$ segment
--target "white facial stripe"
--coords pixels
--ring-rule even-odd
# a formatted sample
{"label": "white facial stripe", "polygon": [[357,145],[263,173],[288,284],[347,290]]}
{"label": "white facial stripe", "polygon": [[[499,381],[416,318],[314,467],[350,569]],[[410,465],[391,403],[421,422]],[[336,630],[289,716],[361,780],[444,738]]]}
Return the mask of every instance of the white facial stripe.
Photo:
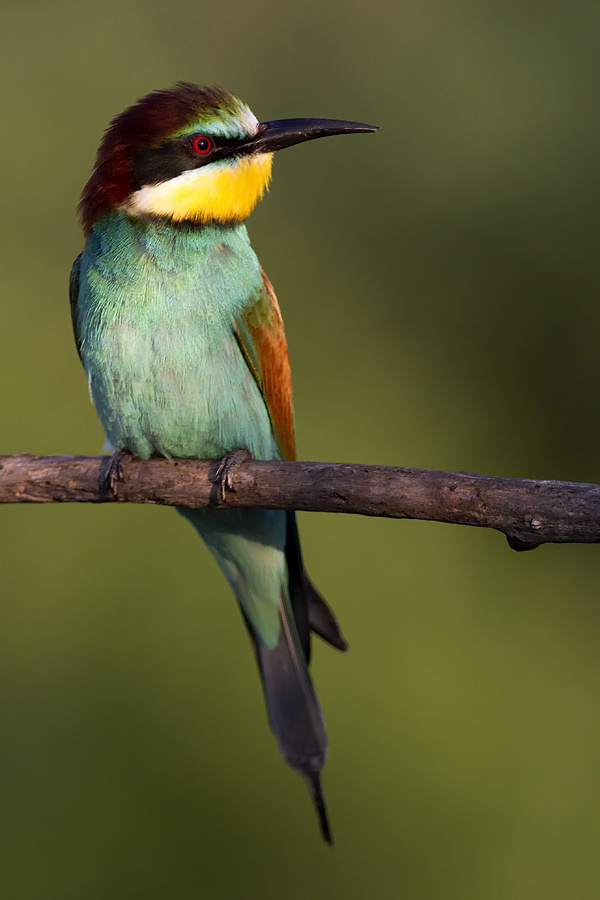
{"label": "white facial stripe", "polygon": [[210,179],[217,165],[223,166],[224,164],[211,163],[201,168],[188,170],[172,179],[158,184],[145,186],[132,194],[124,208],[133,213],[152,213],[163,199],[168,198],[177,187],[192,183],[198,183],[203,179]]}

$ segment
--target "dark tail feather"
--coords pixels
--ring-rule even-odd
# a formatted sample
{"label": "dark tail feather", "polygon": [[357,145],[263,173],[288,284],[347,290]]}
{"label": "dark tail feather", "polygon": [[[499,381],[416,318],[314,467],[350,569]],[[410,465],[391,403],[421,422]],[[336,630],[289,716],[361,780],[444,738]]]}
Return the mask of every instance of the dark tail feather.
{"label": "dark tail feather", "polygon": [[331,645],[342,651],[348,650],[349,646],[342,633],[336,617],[310,579],[305,574],[305,583],[308,606],[308,616],[310,629]]}
{"label": "dark tail feather", "polygon": [[332,843],[331,832],[327,816],[321,783],[320,772],[327,757],[327,740],[321,708],[308,672],[306,657],[300,643],[293,618],[288,611],[288,604],[283,599],[280,604],[280,638],[276,647],[269,649],[256,637],[251,625],[247,623],[253,643],[262,680],[270,726],[278,742],[280,751],[289,766],[303,776],[310,790],[317,813],[323,837],[327,843]]}
{"label": "dark tail feather", "polygon": [[323,793],[321,777],[319,772],[313,772],[303,776],[309,788],[318,817],[322,837],[325,842],[332,847],[334,842],[331,831]]}
{"label": "dark tail feather", "polygon": [[341,651],[348,648],[334,615],[304,572],[294,511],[287,515],[287,532],[285,550],[288,579],[288,596],[282,595],[279,606],[280,632],[278,644],[273,648],[266,647],[245,614],[246,625],[252,641],[262,681],[270,727],[275,736],[286,763],[303,777],[310,791],[324,841],[331,845],[333,841],[324,798],[320,773],[327,757],[327,740],[321,708],[308,671],[310,656],[310,635],[311,629]]}
{"label": "dark tail feather", "polygon": [[295,512],[287,512],[287,533],[285,551],[289,582],[289,593],[299,636],[308,661],[310,657],[310,634],[311,630],[333,646],[344,651],[348,649],[348,644],[343,636],[338,622],[334,614],[306,574],[304,569],[297,527]]}

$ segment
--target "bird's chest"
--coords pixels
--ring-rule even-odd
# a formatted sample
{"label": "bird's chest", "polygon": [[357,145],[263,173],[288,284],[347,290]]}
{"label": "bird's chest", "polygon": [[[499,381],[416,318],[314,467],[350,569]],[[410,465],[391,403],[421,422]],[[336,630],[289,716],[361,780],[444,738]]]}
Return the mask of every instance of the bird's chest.
{"label": "bird's chest", "polygon": [[274,456],[274,442],[265,403],[239,349],[234,332],[234,319],[256,300],[260,286],[260,271],[253,253],[246,253],[244,241],[221,242],[214,247],[182,248],[171,242],[166,248],[137,243],[126,260],[121,246],[116,254],[105,244],[82,260],[79,318],[83,360],[95,404],[110,441],[116,447],[126,447],[143,458],[151,455],[217,457],[241,445],[258,457]]}

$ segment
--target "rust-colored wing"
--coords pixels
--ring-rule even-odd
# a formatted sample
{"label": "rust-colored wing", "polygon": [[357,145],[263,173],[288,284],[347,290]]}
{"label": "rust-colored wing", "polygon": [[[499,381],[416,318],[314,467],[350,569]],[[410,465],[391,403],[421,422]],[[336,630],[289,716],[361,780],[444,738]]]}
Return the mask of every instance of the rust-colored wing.
{"label": "rust-colored wing", "polygon": [[281,457],[288,460],[295,460],[295,446],[291,378],[287,344],[282,318],[273,288],[263,271],[264,288],[257,302],[241,317],[236,321],[236,334],[240,347],[264,397],[270,416]]}

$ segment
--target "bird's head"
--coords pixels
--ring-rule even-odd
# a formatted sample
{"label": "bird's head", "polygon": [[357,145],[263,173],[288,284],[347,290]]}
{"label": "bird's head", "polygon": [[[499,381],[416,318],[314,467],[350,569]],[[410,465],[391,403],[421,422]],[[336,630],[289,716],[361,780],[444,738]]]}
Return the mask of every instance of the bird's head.
{"label": "bird's head", "polygon": [[324,119],[290,119],[259,123],[248,107],[221,87],[205,87],[181,82],[171,89],[150,93],[113,119],[99,148],[94,171],[83,192],[80,207],[85,233],[108,211],[122,209],[134,216],[151,216],[195,223],[239,223],[248,216],[270,183],[273,151],[304,141],[335,134],[376,131],[377,127],[355,122]]}

